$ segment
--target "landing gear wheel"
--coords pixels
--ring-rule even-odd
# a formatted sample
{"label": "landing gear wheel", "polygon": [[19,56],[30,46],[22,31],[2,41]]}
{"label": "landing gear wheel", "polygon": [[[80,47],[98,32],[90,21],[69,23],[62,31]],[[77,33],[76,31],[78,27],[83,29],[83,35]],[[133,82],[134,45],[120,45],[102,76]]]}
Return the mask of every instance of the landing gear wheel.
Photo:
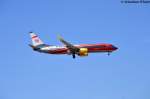
{"label": "landing gear wheel", "polygon": [[75,54],[72,54],[74,60],[76,58]]}
{"label": "landing gear wheel", "polygon": [[110,56],[110,52],[108,52],[108,56]]}

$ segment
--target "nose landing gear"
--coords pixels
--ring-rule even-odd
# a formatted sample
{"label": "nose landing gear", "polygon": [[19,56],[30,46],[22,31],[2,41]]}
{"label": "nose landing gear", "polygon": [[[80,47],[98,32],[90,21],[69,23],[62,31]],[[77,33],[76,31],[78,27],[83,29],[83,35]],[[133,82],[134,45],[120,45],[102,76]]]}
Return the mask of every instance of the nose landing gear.
{"label": "nose landing gear", "polygon": [[107,55],[110,56],[111,51],[110,53],[109,51]]}

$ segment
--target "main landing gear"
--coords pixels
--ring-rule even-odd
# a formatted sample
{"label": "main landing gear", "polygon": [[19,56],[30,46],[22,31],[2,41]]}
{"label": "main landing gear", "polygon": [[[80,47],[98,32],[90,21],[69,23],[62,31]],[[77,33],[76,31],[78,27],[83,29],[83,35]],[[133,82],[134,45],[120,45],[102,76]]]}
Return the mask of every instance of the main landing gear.
{"label": "main landing gear", "polygon": [[73,52],[72,55],[73,59],[77,58],[76,57],[75,52]]}

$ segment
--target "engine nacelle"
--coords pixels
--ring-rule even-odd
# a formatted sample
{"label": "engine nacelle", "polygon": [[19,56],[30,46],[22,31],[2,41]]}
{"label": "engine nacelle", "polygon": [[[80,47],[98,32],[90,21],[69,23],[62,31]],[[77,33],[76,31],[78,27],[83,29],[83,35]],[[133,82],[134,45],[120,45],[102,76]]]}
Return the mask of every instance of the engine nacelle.
{"label": "engine nacelle", "polygon": [[78,55],[81,56],[88,56],[88,49],[86,48],[80,48]]}

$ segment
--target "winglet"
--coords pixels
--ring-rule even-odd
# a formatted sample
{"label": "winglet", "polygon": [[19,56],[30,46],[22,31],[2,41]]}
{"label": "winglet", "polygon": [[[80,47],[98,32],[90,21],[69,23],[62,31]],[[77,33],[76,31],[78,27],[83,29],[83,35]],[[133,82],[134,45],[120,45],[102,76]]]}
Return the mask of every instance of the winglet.
{"label": "winglet", "polygon": [[34,32],[30,31],[29,34],[33,33]]}
{"label": "winglet", "polygon": [[63,39],[59,34],[57,37],[61,42]]}

